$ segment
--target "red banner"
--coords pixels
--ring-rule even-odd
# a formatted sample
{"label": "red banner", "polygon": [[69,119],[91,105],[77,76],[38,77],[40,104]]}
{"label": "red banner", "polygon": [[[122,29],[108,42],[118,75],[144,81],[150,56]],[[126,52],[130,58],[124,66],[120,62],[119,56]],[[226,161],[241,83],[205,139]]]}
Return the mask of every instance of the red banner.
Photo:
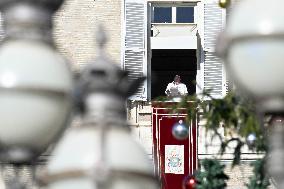
{"label": "red banner", "polygon": [[[194,120],[188,125],[189,129],[189,135],[187,139],[183,140],[177,140],[172,134],[172,128],[175,124],[181,120],[185,120],[187,114],[181,113],[174,113],[169,105],[175,105],[175,103],[167,103],[167,107],[165,107],[161,104],[155,104],[152,110],[153,143],[154,160],[155,164],[155,170],[158,175],[159,173],[162,183],[162,189],[182,189],[182,183],[184,179],[187,175],[192,174],[197,168],[197,129],[196,120]],[[182,110],[179,112],[183,112]]]}

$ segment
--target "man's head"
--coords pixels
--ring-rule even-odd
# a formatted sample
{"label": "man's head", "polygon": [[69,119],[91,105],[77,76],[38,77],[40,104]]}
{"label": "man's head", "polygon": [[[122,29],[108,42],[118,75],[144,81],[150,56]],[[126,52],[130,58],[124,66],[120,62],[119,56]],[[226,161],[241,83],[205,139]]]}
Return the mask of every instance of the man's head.
{"label": "man's head", "polygon": [[174,82],[179,83],[180,83],[181,79],[179,75],[176,75],[174,78]]}

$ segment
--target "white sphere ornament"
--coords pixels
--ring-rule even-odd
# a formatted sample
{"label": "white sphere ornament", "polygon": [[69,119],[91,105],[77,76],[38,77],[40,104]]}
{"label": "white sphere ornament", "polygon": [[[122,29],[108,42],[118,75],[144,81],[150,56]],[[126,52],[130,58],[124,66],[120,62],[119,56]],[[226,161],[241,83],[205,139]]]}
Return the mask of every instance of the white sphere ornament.
{"label": "white sphere ornament", "polygon": [[224,58],[228,71],[233,78],[237,86],[258,99],[264,100],[266,101],[264,105],[266,110],[278,110],[284,108],[284,103],[283,99],[284,93],[284,81],[283,77],[284,63],[284,24],[283,26],[284,12],[282,8],[284,5],[284,1],[280,0],[272,0],[268,3],[264,0],[250,0],[241,2],[238,6],[235,6],[230,15],[224,32],[220,37],[220,42],[217,46],[219,49],[219,53]]}
{"label": "white sphere ornament", "polygon": [[145,152],[132,138],[126,128],[117,127],[119,128],[113,127],[108,129],[105,132],[105,137],[102,141],[102,133],[101,128],[88,127],[69,130],[63,139],[56,148],[49,163],[47,168],[48,174],[47,180],[49,189],[98,189],[102,188],[113,189],[157,189],[158,185],[155,179],[152,165]]}
{"label": "white sphere ornament", "polygon": [[189,134],[189,130],[188,126],[184,124],[183,120],[179,120],[179,122],[175,123],[172,129],[172,134],[174,137],[175,138],[178,140],[184,140],[188,138]]}
{"label": "white sphere ornament", "polygon": [[78,97],[82,103],[82,123],[81,127],[73,128],[68,131],[55,149],[49,163],[48,163],[46,176],[41,177],[46,181],[48,189],[151,189],[158,189],[159,185],[154,172],[154,168],[147,154],[141,146],[134,140],[130,134],[130,129],[127,125],[126,118],[125,100],[135,92],[144,79],[138,79],[132,82],[129,82],[127,74],[108,58],[103,50],[104,44],[106,40],[102,26],[100,26],[98,32],[100,32],[97,39],[99,46],[99,55],[96,60],[85,68],[81,74],[78,82],[78,86],[81,91]]}
{"label": "white sphere ornament", "polygon": [[17,163],[29,162],[43,151],[51,142],[57,138],[65,127],[71,110],[71,102],[72,80],[70,71],[66,62],[55,50],[52,46],[43,43],[38,41],[20,40],[8,40],[1,45],[0,50],[0,123],[0,140],[1,160]]}

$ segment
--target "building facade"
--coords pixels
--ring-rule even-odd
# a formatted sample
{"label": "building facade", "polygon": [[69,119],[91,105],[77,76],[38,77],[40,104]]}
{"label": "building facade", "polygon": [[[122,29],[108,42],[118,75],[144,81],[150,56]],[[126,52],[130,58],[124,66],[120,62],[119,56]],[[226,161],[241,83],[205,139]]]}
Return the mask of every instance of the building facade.
{"label": "building facade", "polygon": [[[110,39],[107,49],[112,58],[126,69],[132,77],[147,76],[148,79],[136,94],[131,99],[137,101],[150,101],[156,97],[164,94],[164,89],[167,82],[171,81],[174,73],[177,73],[181,75],[189,89],[190,93],[198,93],[205,89],[213,89],[212,94],[217,97],[222,97],[226,92],[226,79],[221,61],[214,54],[216,36],[220,32],[225,20],[225,11],[218,7],[216,0],[209,0],[205,1],[195,0],[179,1],[181,0],[168,1],[124,0],[107,1],[97,0],[90,0],[76,1],[66,0],[64,5],[61,9],[55,16],[55,38],[57,46],[62,53],[69,59],[75,69],[82,67],[96,55],[95,34],[97,24],[102,23],[107,29]],[[173,57],[181,57],[178,61]],[[185,18],[187,11],[190,15]]]}
{"label": "building facade", "polygon": [[[226,11],[218,6],[217,0],[90,0],[66,0],[64,5],[54,18],[55,24],[55,40],[59,51],[67,57],[71,63],[73,70],[79,70],[92,60],[96,55],[95,31],[98,24],[102,23],[106,28],[109,38],[107,46],[107,51],[114,60],[124,69],[128,71],[131,78],[146,76],[146,80],[135,95],[130,98],[127,104],[127,116],[135,137],[144,147],[150,158],[153,158],[153,144],[152,123],[152,101],[159,96],[163,96],[167,83],[171,81],[176,74],[181,75],[183,83],[187,85],[190,94],[200,93],[204,90],[211,89],[211,95],[217,98],[222,98],[228,92],[228,83],[222,62],[215,54],[215,44],[217,36],[226,23]],[[198,158],[201,159],[215,156],[218,150],[219,142],[210,140],[210,135],[206,135],[202,126],[204,122],[200,121],[198,134]],[[228,167],[228,173],[234,176],[229,184],[230,188],[240,188],[240,181],[244,180],[251,171],[247,164],[257,156],[249,154],[244,157],[245,161],[243,166],[232,171]],[[219,157],[226,163],[232,159],[232,153],[228,153],[223,157]]]}
{"label": "building facade", "polygon": [[[123,68],[129,71],[129,75],[134,78],[136,77],[147,76],[147,79],[136,94],[130,98],[128,105],[128,117],[131,125],[135,126],[139,136],[148,140],[152,139],[151,132],[152,126],[151,117],[152,111],[151,102],[160,96],[165,96],[164,92],[168,83],[172,81],[174,76],[178,74],[186,85],[190,94],[198,94],[205,90],[211,90],[211,95],[216,98],[221,98],[226,95],[228,89],[226,76],[222,62],[215,54],[215,48],[216,38],[224,26],[226,21],[226,10],[219,8],[217,0],[210,0],[202,1],[198,0],[176,1],[163,1],[125,0],[123,8],[124,16],[122,27],[124,44],[122,42],[122,64]],[[148,152],[152,154],[152,142],[143,142]],[[205,145],[200,143],[199,154],[206,154]],[[204,141],[200,135],[200,142]]]}

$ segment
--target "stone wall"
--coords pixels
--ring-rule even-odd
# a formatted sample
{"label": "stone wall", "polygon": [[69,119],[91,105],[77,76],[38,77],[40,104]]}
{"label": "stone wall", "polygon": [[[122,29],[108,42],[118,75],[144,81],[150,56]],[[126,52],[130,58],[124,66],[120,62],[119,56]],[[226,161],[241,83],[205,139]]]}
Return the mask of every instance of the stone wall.
{"label": "stone wall", "polygon": [[109,39],[107,46],[107,51],[116,62],[120,64],[121,56],[121,22],[122,10],[121,6],[122,4],[121,0],[66,0],[64,4],[54,17],[54,31],[55,41],[59,51],[67,57],[75,70],[90,61],[96,54],[95,32],[98,24],[101,23],[105,26]]}

